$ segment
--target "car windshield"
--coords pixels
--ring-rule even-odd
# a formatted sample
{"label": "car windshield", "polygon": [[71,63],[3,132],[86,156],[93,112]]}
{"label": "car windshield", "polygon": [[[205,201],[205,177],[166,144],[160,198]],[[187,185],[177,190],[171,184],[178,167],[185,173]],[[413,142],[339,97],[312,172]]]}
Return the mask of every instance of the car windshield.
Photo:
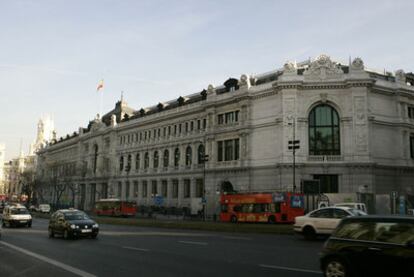
{"label": "car windshield", "polygon": [[15,209],[11,209],[11,214],[29,214],[29,213],[26,208],[13,208]]}
{"label": "car windshield", "polygon": [[363,211],[356,209],[352,208],[348,210],[349,212],[355,216],[363,216],[368,214]]}
{"label": "car windshield", "polygon": [[65,219],[70,220],[80,220],[89,219],[89,218],[85,213],[79,212],[68,212],[64,214]]}

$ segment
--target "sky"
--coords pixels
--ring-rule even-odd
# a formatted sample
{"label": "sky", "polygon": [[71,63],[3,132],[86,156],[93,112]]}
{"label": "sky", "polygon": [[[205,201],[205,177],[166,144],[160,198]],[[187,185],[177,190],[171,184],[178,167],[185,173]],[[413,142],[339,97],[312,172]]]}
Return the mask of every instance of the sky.
{"label": "sky", "polygon": [[[101,0],[0,0],[0,142],[6,145],[6,160],[17,157],[21,148],[26,154],[36,135],[36,127],[40,117],[48,114],[53,117],[58,137],[77,131],[79,127],[86,127],[101,109],[103,113],[110,111],[121,96],[121,90],[128,105],[136,110],[200,91],[210,85],[219,86],[230,77],[238,78],[243,74],[258,74],[281,68],[286,61],[301,61],[327,53],[333,60],[348,61],[349,57],[361,57],[367,67],[390,71],[401,69],[407,72],[414,72],[414,15],[414,0],[372,1],[313,0],[293,1],[167,0],[163,1]],[[100,79],[104,79],[104,89],[97,93],[96,88]]]}

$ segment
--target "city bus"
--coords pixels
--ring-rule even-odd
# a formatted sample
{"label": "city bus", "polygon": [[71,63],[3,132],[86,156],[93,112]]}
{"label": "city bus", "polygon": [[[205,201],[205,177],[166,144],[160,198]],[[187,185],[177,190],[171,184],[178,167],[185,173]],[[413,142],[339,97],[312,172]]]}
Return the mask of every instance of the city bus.
{"label": "city bus", "polygon": [[222,194],[220,200],[221,208],[220,221],[225,222],[256,222],[279,223],[293,223],[296,216],[304,215],[304,197],[302,193],[284,192],[274,192],[272,193],[267,192],[263,193],[249,193],[227,194]]}
{"label": "city bus", "polygon": [[137,211],[137,207],[136,202],[132,201],[125,201],[118,199],[101,199],[95,202],[95,204],[94,213],[99,216],[103,215],[110,216],[125,216],[123,217],[131,216],[135,216]]}

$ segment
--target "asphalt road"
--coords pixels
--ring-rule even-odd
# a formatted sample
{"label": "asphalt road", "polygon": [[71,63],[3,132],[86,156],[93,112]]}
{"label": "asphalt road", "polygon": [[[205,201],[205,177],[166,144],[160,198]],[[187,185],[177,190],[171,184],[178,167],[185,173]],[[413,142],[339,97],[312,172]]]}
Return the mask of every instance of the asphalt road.
{"label": "asphalt road", "polygon": [[98,239],[64,240],[60,238],[49,239],[47,235],[47,220],[35,218],[32,228],[3,228],[0,244],[0,273],[1,277],[12,276],[57,276],[61,277],[72,276],[83,276],[87,277],[100,276],[242,276],[276,276],[289,277],[322,276],[318,266],[318,254],[324,241],[309,242],[295,236],[283,235],[263,235],[189,231],[109,225],[101,225]]}

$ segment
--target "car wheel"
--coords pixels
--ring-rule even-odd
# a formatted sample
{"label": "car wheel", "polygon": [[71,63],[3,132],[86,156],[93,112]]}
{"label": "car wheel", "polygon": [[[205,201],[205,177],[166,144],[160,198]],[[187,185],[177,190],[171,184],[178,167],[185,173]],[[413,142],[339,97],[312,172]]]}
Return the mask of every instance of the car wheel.
{"label": "car wheel", "polygon": [[31,228],[32,224],[33,223],[28,223],[27,226],[29,228]]}
{"label": "car wheel", "polygon": [[307,226],[306,226],[303,231],[304,238],[307,240],[314,240],[316,237],[316,233],[313,227]]}
{"label": "car wheel", "polygon": [[69,233],[67,229],[65,229],[63,234],[63,238],[66,240],[70,238]]}
{"label": "car wheel", "polygon": [[48,230],[48,234],[49,238],[53,238],[54,237],[54,233],[52,229],[53,228],[49,228]]}
{"label": "car wheel", "polygon": [[92,239],[96,239],[98,235],[99,234],[92,234],[91,237]]}
{"label": "car wheel", "polygon": [[237,217],[233,215],[232,217],[231,215],[231,219],[230,219],[232,223],[237,223]]}
{"label": "car wheel", "polygon": [[351,275],[349,271],[348,267],[344,261],[342,259],[338,258],[331,258],[326,261],[324,268],[324,273],[325,277],[350,277]]}

